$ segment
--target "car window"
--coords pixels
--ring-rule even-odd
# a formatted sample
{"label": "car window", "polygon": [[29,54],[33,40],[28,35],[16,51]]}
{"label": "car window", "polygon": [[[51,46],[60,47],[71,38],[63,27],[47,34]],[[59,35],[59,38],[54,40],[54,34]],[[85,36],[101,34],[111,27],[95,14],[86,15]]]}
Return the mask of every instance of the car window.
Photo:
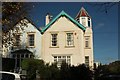
{"label": "car window", "polygon": [[2,73],[2,79],[0,80],[15,80],[15,76],[11,74]]}

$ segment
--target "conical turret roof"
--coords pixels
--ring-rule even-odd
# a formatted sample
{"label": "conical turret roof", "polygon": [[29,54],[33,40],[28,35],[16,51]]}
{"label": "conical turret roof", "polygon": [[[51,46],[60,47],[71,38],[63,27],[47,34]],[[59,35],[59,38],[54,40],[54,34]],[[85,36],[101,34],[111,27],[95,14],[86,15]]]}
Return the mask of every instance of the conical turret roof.
{"label": "conical turret roof", "polygon": [[76,17],[76,18],[83,17],[87,17],[92,18],[90,16],[84,8],[82,7],[78,13]]}

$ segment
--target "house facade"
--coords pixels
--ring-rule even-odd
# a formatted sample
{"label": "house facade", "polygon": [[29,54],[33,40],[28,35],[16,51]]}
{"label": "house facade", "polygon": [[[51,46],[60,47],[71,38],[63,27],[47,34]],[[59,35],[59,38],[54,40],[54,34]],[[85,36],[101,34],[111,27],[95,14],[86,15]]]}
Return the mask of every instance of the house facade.
{"label": "house facade", "polygon": [[88,66],[89,66],[93,67],[93,38],[92,29],[91,18],[84,8],[81,8],[81,9],[77,15],[76,18],[76,20],[71,17],[66,13],[63,11],[54,18],[53,20],[49,22],[49,17],[46,17],[46,20],[48,24],[46,26],[43,30],[42,41],[42,52],[41,56],[44,61],[48,63],[52,63],[57,62],[59,67],[63,60],[64,61],[69,64],[74,65],[78,65],[84,63]]}
{"label": "house facade", "polygon": [[[71,65],[73,65],[77,66],[77,65],[85,63],[88,66],[93,67],[93,37],[92,26],[92,22],[91,18],[85,9],[84,10],[83,6],[76,16],[75,19],[74,19],[66,13],[63,11],[62,11],[53,19],[51,19],[51,17],[48,13],[46,16],[46,23],[45,27],[41,30],[40,30],[32,24],[29,20],[25,19],[27,21],[28,21],[27,27],[25,27],[23,31],[22,29],[17,36],[18,36],[16,42],[17,44],[21,44],[19,48],[17,45],[15,49],[15,46],[12,51],[14,51],[18,49],[27,49],[32,52],[38,57],[35,58],[42,59],[47,63],[53,63],[57,62],[58,66],[60,66],[63,61]],[[18,26],[19,28],[19,25],[16,25],[16,27]]]}
{"label": "house facade", "polygon": [[[14,54],[15,55],[11,54],[18,50],[28,50],[33,53],[33,56],[34,54],[35,58],[40,59],[41,49],[41,34],[40,29],[39,29],[29,20],[25,18],[23,19],[19,22],[17,24],[15,27],[15,29],[11,31],[10,35],[11,34],[10,38],[11,36],[12,38],[13,33],[15,38],[14,38],[15,40],[11,42],[11,44],[6,48],[2,48],[4,49],[3,52],[5,57],[15,58],[20,57],[25,57],[23,58],[27,57],[29,57],[32,55],[25,55],[27,54],[21,55],[20,55],[16,53],[16,55]],[[25,25],[20,25],[22,24],[27,24]]]}

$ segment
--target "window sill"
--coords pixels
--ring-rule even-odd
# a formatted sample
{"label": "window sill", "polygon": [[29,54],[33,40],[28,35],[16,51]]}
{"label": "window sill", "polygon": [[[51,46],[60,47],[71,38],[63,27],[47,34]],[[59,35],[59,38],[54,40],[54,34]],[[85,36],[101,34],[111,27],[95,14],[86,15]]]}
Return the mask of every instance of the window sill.
{"label": "window sill", "polygon": [[59,46],[51,46],[48,48],[59,48]]}
{"label": "window sill", "polygon": [[65,46],[65,48],[71,48],[76,46]]}
{"label": "window sill", "polygon": [[27,46],[27,48],[35,48],[35,46]]}
{"label": "window sill", "polygon": [[90,47],[86,47],[85,49],[92,49]]}

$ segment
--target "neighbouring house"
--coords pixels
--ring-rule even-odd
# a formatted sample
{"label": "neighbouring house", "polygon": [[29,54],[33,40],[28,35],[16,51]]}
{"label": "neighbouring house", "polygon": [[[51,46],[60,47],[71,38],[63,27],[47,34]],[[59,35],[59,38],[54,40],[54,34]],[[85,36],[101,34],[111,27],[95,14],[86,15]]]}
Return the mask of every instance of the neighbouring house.
{"label": "neighbouring house", "polygon": [[[28,50],[33,53],[33,56],[34,54],[35,58],[40,59],[41,49],[41,33],[40,29],[35,26],[31,21],[26,18],[23,19],[19,22],[17,23],[15,27],[16,27],[15,30],[11,30],[11,36],[9,37],[12,37],[13,32],[15,36],[14,37],[16,38],[12,38],[15,40],[13,41],[12,42],[9,47],[5,48],[3,48],[3,49],[4,56],[7,56],[13,58],[13,56],[15,57],[15,55],[13,55],[11,53],[16,51],[17,50],[27,49]],[[20,24],[24,24],[27,23],[26,25],[22,25]],[[17,55],[16,56],[20,56],[19,54]],[[5,49],[7,52],[4,51]],[[30,56],[29,54],[28,56]]]}
{"label": "neighbouring house", "polygon": [[[27,26],[22,30],[18,31],[20,32],[16,34],[16,40],[14,44],[11,46],[13,46],[11,51],[10,49],[9,52],[12,52],[19,49],[26,49],[30,51],[35,55],[36,55],[36,58],[41,59],[42,59],[47,63],[52,63],[57,62],[58,66],[59,67],[63,61],[71,65],[75,65],[76,66],[83,63],[92,68],[93,68],[93,46],[93,37],[92,26],[92,22],[91,17],[83,7],[82,7],[76,16],[75,19],[73,18],[69,15],[66,12],[62,11],[54,18],[52,19],[50,14],[47,14],[46,17],[46,24],[44,28],[42,29],[41,30],[34,25],[33,26],[32,22],[27,19],[24,19],[20,21],[25,21],[27,22]],[[18,27],[19,27],[19,23],[15,26]]]}

